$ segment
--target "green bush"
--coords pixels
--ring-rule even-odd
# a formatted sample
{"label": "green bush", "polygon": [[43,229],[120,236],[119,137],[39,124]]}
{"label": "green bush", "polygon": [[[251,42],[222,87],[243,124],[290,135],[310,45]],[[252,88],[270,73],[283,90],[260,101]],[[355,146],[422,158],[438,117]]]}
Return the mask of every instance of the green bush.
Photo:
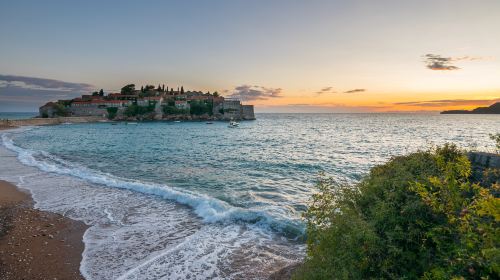
{"label": "green bush", "polygon": [[163,109],[164,114],[170,115],[185,114],[189,114],[189,110],[185,109],[179,109],[174,106],[164,106]]}
{"label": "green bush", "polygon": [[212,115],[213,113],[213,106],[211,102],[207,103],[200,101],[198,101],[194,100],[190,102],[190,113],[194,115],[200,115],[207,114]]}
{"label": "green bush", "polygon": [[499,189],[498,184],[484,186],[470,182],[471,166],[465,154],[452,145],[446,145],[442,148],[393,158],[386,164],[372,168],[369,175],[356,186],[341,185],[329,178],[322,177],[318,184],[319,192],[313,195],[310,206],[304,216],[307,223],[307,257],[304,264],[294,275],[295,279],[458,279],[466,278],[479,279],[496,279],[500,272],[499,232],[500,210],[499,199],[492,194]]}
{"label": "green bush", "polygon": [[55,104],[53,108],[54,110],[54,115],[56,116],[65,117],[70,115],[69,111],[67,109],[64,105],[58,103],[56,104]]}
{"label": "green bush", "polygon": [[151,105],[145,106],[141,106],[134,104],[133,104],[129,106],[125,109],[124,114],[128,117],[136,116],[141,115],[148,113],[150,113],[154,111],[155,105],[154,103],[149,104]]}
{"label": "green bush", "polygon": [[110,120],[115,118],[118,110],[118,108],[114,107],[108,107],[107,109],[108,115],[108,119],[110,119]]}

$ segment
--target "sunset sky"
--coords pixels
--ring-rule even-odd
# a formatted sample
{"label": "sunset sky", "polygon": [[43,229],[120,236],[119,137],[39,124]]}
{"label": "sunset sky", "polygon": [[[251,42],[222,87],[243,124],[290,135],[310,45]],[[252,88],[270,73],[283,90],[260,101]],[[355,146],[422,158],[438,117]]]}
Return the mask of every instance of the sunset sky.
{"label": "sunset sky", "polygon": [[106,92],[117,91],[126,83],[182,86],[186,89],[220,92],[225,96],[239,97],[249,104],[256,104],[256,112],[363,112],[430,111],[486,106],[500,100],[500,1],[496,0],[340,1],[249,0],[179,1],[33,1],[17,0],[0,2],[0,111],[35,111],[45,101],[70,98],[102,87]]}

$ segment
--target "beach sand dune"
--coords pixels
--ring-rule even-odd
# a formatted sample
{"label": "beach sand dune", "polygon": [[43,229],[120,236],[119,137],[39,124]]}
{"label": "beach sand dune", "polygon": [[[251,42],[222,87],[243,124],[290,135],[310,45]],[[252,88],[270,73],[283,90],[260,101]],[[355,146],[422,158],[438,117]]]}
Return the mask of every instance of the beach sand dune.
{"label": "beach sand dune", "polygon": [[29,194],[22,192],[13,185],[4,181],[0,181],[0,279],[83,279],[79,270],[84,245],[81,238],[87,227],[83,223],[66,218],[60,215],[37,210],[33,208],[33,202]]}

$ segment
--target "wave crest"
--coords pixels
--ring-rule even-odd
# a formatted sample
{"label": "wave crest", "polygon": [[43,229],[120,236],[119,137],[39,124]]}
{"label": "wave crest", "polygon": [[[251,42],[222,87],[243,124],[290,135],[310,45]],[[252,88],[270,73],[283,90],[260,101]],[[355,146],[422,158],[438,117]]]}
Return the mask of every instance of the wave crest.
{"label": "wave crest", "polygon": [[266,212],[253,209],[247,209],[233,206],[224,201],[202,194],[196,193],[186,190],[181,190],[165,185],[122,178],[106,173],[90,169],[64,160],[44,151],[36,151],[20,147],[14,144],[12,138],[8,137],[8,132],[2,135],[2,143],[8,149],[17,153],[19,161],[26,165],[35,167],[43,171],[63,175],[67,175],[79,178],[92,183],[110,187],[130,190],[146,194],[154,195],[192,207],[195,213],[205,222],[209,223],[239,221],[258,224],[271,229],[282,233],[291,238],[302,238],[304,235],[304,227],[301,221],[289,219],[285,217],[277,217]]}

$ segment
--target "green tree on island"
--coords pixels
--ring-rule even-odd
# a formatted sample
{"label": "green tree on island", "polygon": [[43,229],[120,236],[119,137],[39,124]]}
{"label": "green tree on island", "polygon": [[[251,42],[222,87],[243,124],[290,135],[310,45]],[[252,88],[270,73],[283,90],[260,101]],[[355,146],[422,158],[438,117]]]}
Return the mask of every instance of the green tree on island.
{"label": "green tree on island", "polygon": [[147,106],[140,106],[136,104],[133,104],[129,106],[125,109],[124,114],[128,117],[138,116],[153,112],[155,107],[156,102],[149,102],[151,103]]}
{"label": "green tree on island", "polygon": [[123,94],[127,95],[131,94],[135,92],[135,84],[129,84],[121,88],[121,94]]}
{"label": "green tree on island", "polygon": [[58,116],[63,117],[69,116],[70,114],[68,110],[63,104],[57,103],[56,103],[53,108],[54,110],[54,115]]}
{"label": "green tree on island", "polygon": [[207,114],[212,115],[212,107],[213,109],[212,103],[206,103],[202,101],[197,101],[195,100],[190,102],[190,113],[193,115],[200,115]]}
{"label": "green tree on island", "polygon": [[110,107],[106,108],[107,110],[108,116],[106,117],[111,120],[115,118],[117,114],[118,110],[118,108],[116,107]]}

